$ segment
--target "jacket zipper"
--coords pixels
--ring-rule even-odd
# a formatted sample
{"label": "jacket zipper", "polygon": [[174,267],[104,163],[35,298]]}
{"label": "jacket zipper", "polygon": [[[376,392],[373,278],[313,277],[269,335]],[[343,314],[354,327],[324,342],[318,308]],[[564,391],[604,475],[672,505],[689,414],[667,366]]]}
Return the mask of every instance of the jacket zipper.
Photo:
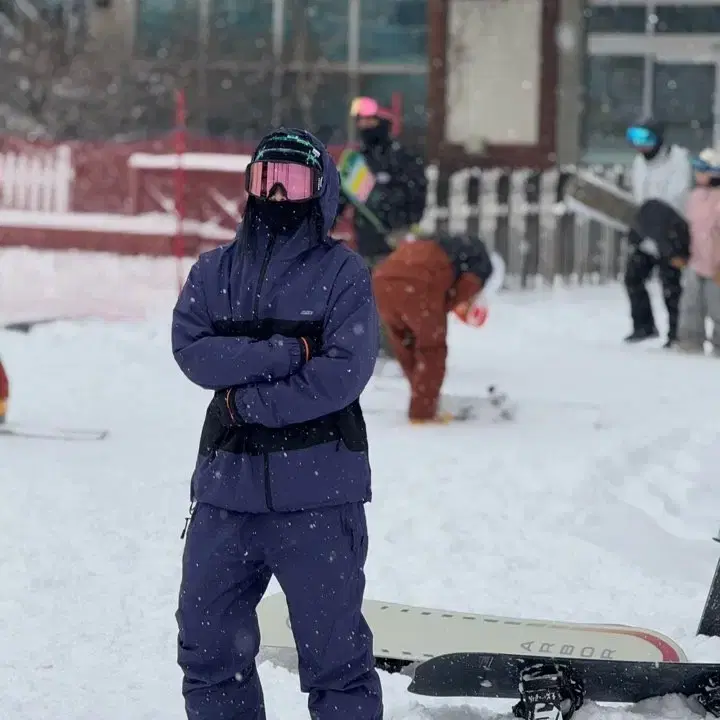
{"label": "jacket zipper", "polygon": [[258,319],[259,309],[259,304],[262,287],[264,283],[274,244],[276,238],[272,237],[269,241],[261,267],[259,276],[253,305],[252,314],[252,319]]}
{"label": "jacket zipper", "polygon": [[[259,320],[259,304],[261,292],[266,276],[275,240],[273,236],[268,244],[260,271],[253,306],[252,315],[253,319]],[[265,497],[267,506],[270,511],[274,511],[274,506],[272,498],[270,476],[269,457],[268,453],[263,453]]]}
{"label": "jacket zipper", "polygon": [[263,453],[264,471],[264,477],[265,493],[266,503],[270,511],[274,511],[274,506],[272,498],[270,475],[269,456],[266,452],[264,455]]}

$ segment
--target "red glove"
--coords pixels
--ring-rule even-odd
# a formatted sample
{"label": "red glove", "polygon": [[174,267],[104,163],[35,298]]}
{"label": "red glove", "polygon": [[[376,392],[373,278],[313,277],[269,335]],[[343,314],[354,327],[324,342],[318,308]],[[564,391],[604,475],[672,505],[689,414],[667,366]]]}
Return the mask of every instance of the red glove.
{"label": "red glove", "polygon": [[461,303],[455,307],[453,311],[458,318],[464,323],[472,327],[480,327],[485,324],[489,313],[488,307],[479,303],[474,302],[470,303]]}

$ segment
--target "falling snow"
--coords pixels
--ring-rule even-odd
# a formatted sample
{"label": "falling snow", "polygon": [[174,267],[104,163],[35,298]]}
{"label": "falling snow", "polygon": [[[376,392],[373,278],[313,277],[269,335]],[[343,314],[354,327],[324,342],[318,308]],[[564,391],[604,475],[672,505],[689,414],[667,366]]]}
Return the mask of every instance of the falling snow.
{"label": "falling snow", "polygon": [[[712,358],[680,357],[652,347],[627,348],[619,341],[626,331],[627,311],[621,287],[501,295],[486,326],[476,331],[451,321],[448,392],[481,393],[491,382],[512,395],[520,405],[517,422],[497,425],[427,428],[408,427],[403,419],[407,394],[400,379],[375,378],[363,397],[371,446],[374,495],[368,510],[370,545],[366,593],[372,598],[485,613],[650,626],[680,642],[691,660],[720,661],[720,641],[693,636],[719,550],[710,539],[720,524],[718,398],[720,394],[720,365]],[[0,332],[0,347],[13,381],[12,414],[16,421],[111,429],[110,439],[96,444],[3,440],[0,444],[1,524],[4,543],[0,558],[1,716],[10,720],[35,720],[58,717],[73,720],[175,720],[183,716],[174,621],[189,483],[208,394],[192,386],[175,367],[169,348],[169,302],[163,306],[157,291],[142,289],[154,277],[114,267],[115,276],[126,278],[115,308],[128,310],[146,302],[153,317],[135,322],[83,322],[41,326],[28,335]],[[389,720],[488,720],[509,716],[511,701],[425,699],[406,693],[408,678],[381,674]],[[260,665],[270,720],[298,720],[308,717],[295,672],[266,659]],[[693,718],[681,699],[669,696],[622,710],[586,705],[581,718]]]}

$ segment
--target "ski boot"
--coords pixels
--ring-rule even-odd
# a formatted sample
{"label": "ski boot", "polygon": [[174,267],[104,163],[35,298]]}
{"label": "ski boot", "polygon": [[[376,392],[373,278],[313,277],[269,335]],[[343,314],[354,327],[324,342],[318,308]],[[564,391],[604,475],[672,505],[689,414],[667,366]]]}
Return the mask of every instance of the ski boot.
{"label": "ski boot", "polygon": [[539,664],[526,667],[522,672],[519,687],[521,699],[513,708],[513,715],[524,720],[568,720],[582,706],[584,699],[584,691],[582,685],[569,668],[560,667],[552,664]]}
{"label": "ski boot", "polygon": [[426,419],[420,419],[410,418],[409,422],[413,425],[441,425],[448,424],[454,421],[461,419],[457,414],[447,411],[439,411],[434,417]]}
{"label": "ski boot", "polygon": [[624,342],[629,343],[635,343],[644,341],[650,339],[654,339],[659,337],[659,332],[654,326],[647,328],[637,328],[633,330],[634,331],[624,338]]}

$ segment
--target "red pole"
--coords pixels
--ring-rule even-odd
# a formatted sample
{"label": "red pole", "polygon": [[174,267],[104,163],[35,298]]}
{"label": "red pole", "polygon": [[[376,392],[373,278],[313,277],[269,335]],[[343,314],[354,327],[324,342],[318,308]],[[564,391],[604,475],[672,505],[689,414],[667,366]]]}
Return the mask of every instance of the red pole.
{"label": "red pole", "polygon": [[180,292],[184,283],[183,260],[185,252],[184,222],[186,214],[185,191],[185,171],[183,165],[183,157],[187,149],[186,112],[185,95],[184,90],[177,90],[175,94],[176,111],[175,116],[174,149],[177,156],[177,165],[175,169],[175,208],[177,224],[172,247],[173,253],[176,258],[176,262],[178,285],[178,292]]}
{"label": "red pole", "polygon": [[394,91],[391,97],[391,111],[393,114],[393,136],[398,137],[402,132],[403,109],[402,92]]}

